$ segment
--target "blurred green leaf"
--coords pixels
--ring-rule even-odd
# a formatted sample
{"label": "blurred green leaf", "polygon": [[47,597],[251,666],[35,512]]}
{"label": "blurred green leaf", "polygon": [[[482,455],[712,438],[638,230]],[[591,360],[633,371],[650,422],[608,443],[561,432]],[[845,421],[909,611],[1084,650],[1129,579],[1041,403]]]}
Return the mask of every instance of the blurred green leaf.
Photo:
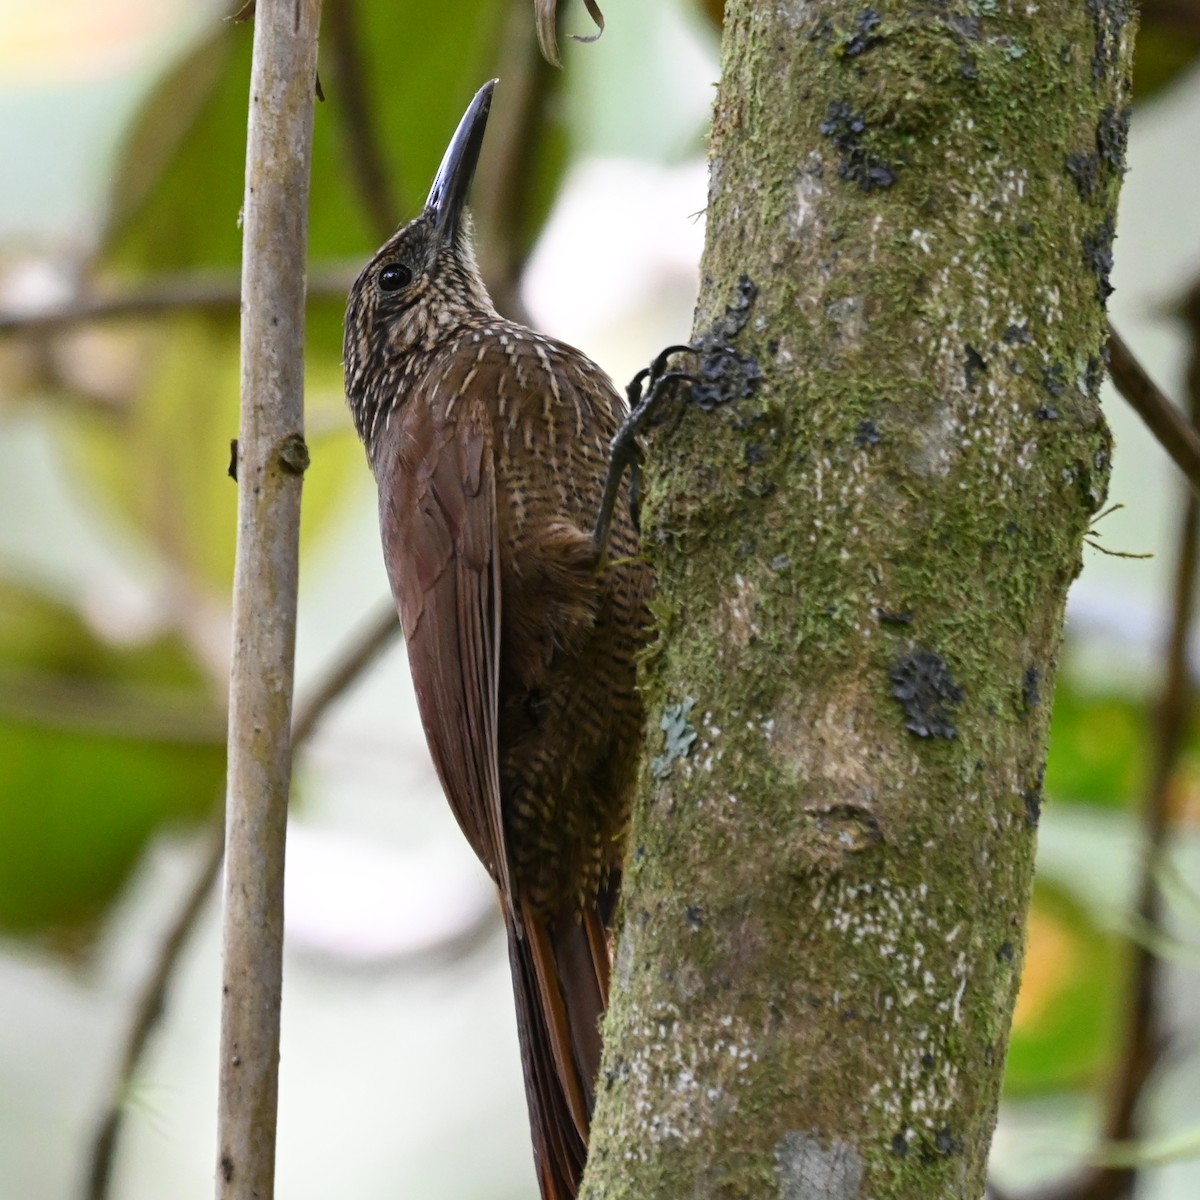
{"label": "blurred green leaf", "polygon": [[1075,1089],[1091,1084],[1110,1050],[1117,1019],[1116,1002],[1120,993],[1118,941],[1100,927],[1072,893],[1050,881],[1040,878],[1035,886],[1021,988],[1012,1033],[1004,1084],[1009,1097]]}
{"label": "blurred green leaf", "polygon": [[1146,774],[1150,722],[1145,703],[1125,695],[1087,692],[1072,683],[1067,672],[1062,673],[1056,688],[1045,783],[1046,792],[1057,800],[1110,807],[1123,807],[1139,796]]}
{"label": "blurred green leaf", "polygon": [[151,835],[164,824],[199,820],[219,806],[224,774],[224,717],[208,683],[177,639],[163,637],[139,646],[119,647],[102,642],[72,612],[43,597],[0,582],[0,858],[0,927],[17,932],[70,936],[84,931],[118,892]]}

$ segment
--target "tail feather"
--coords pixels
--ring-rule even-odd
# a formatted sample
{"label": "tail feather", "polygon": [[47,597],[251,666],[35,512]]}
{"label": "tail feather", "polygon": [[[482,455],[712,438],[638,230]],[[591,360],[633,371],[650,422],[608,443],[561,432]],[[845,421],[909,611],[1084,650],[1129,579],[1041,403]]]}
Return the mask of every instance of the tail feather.
{"label": "tail feather", "polygon": [[609,952],[604,926],[596,909],[580,918],[571,912],[551,922],[521,903],[521,929],[511,921],[506,922],[521,1051],[535,1159],[543,1200],[575,1200],[584,1168],[601,1046],[599,1025],[608,1000]]}

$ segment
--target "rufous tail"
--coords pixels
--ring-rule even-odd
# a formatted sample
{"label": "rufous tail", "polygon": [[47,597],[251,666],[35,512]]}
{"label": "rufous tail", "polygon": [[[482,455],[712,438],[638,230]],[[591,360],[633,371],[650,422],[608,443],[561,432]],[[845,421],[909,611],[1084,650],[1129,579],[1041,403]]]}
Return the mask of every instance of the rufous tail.
{"label": "rufous tail", "polygon": [[533,1147],[542,1200],[575,1200],[586,1161],[590,1124],[601,1051],[600,1022],[607,1005],[610,963],[606,929],[597,906],[580,916],[569,912],[549,921],[525,903],[519,903],[520,930],[506,914],[506,923],[520,1044]]}

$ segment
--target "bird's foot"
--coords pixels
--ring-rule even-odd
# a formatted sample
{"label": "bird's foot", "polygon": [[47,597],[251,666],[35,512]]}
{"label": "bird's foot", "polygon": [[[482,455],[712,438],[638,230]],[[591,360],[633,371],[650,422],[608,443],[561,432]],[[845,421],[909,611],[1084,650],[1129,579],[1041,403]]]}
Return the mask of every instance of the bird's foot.
{"label": "bird's foot", "polygon": [[629,499],[634,526],[638,527],[642,453],[637,441],[639,434],[650,425],[664,402],[674,396],[677,383],[695,383],[695,377],[688,373],[669,369],[669,358],[680,353],[695,353],[692,345],[672,345],[663,350],[648,367],[638,372],[626,389],[630,412],[612,440],[610,461],[600,508],[593,538],[600,567],[606,566],[613,514],[620,486],[626,470],[630,472]]}

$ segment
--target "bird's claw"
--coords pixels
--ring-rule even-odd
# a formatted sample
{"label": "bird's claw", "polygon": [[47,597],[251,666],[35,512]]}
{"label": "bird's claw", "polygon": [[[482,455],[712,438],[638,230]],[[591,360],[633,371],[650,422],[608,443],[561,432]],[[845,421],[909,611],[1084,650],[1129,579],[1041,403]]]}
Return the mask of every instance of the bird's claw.
{"label": "bird's claw", "polygon": [[606,563],[613,513],[620,485],[626,470],[630,471],[630,506],[635,528],[639,523],[639,505],[642,454],[636,438],[647,426],[661,403],[673,394],[675,385],[681,383],[695,384],[695,377],[685,372],[668,370],[669,360],[675,353],[695,353],[693,345],[671,345],[657,355],[649,367],[638,372],[626,389],[630,412],[612,439],[610,462],[593,539],[600,565]]}

